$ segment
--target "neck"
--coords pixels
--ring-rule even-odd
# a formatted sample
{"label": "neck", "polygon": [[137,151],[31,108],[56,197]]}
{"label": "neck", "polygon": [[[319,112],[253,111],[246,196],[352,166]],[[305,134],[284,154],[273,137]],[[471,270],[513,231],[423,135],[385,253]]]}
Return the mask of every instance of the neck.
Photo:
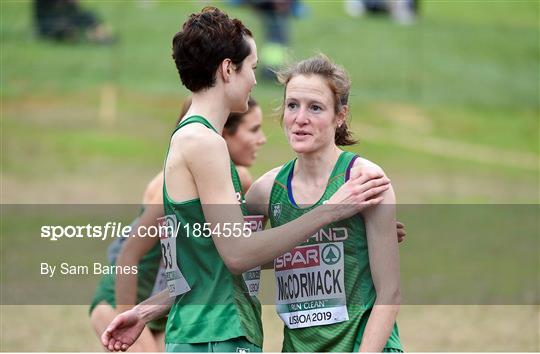
{"label": "neck", "polygon": [[185,116],[199,115],[205,118],[216,130],[220,135],[222,132],[225,124],[230,112],[225,103],[223,95],[220,95],[216,87],[214,87],[193,94],[191,106]]}
{"label": "neck", "polygon": [[298,158],[296,164],[294,172],[295,177],[311,184],[320,185],[326,185],[329,177],[342,151],[336,145],[332,144],[329,146],[314,152],[298,154]]}

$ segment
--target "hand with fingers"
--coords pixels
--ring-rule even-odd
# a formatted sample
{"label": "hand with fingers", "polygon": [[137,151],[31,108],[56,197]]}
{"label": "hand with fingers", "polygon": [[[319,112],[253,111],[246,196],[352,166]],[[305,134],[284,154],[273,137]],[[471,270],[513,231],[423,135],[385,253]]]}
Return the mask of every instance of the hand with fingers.
{"label": "hand with fingers", "polygon": [[402,243],[404,241],[406,234],[406,229],[404,224],[398,221],[397,220],[396,225],[397,235],[398,243]]}
{"label": "hand with fingers", "polygon": [[145,323],[139,316],[134,308],[116,316],[112,322],[109,325],[102,335],[101,340],[102,343],[105,348],[110,351],[125,351],[135,342],[142,332],[145,327]]}

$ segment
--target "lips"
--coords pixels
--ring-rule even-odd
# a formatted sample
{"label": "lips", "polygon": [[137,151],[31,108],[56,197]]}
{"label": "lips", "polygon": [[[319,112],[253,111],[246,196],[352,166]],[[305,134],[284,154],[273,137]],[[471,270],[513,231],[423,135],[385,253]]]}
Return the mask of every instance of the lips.
{"label": "lips", "polygon": [[301,130],[297,131],[293,131],[293,135],[300,137],[310,136],[313,135],[309,133],[309,132]]}

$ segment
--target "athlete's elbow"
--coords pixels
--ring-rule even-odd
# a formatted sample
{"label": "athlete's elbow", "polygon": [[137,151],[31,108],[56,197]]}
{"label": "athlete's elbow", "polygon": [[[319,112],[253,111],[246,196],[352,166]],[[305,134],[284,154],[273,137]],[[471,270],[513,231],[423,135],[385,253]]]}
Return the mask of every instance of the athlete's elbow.
{"label": "athlete's elbow", "polygon": [[250,269],[249,268],[243,258],[244,257],[234,256],[229,256],[223,259],[223,260],[226,266],[231,273],[235,275],[239,275]]}

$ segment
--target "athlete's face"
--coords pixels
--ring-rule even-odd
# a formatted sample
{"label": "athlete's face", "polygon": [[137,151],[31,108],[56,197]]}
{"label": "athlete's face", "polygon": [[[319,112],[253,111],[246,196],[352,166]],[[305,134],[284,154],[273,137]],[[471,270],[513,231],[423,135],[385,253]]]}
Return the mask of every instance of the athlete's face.
{"label": "athlete's face", "polygon": [[263,118],[261,108],[255,105],[248,113],[243,116],[242,120],[238,126],[235,134],[229,134],[225,129],[223,135],[227,143],[228,149],[232,160],[236,165],[250,167],[254,162],[257,156],[257,153],[260,148],[266,141],[265,135],[262,130],[262,122]]}
{"label": "athlete's face", "polygon": [[257,50],[255,42],[251,37],[246,37],[246,41],[249,43],[251,50],[250,54],[244,59],[240,70],[233,70],[234,74],[232,75],[230,83],[227,87],[227,94],[231,101],[231,112],[237,112],[239,113],[246,112],[248,108],[248,100],[252,89],[256,84],[255,71],[258,59],[257,54]]}
{"label": "athlete's face", "polygon": [[285,132],[290,145],[296,153],[308,153],[313,152],[334,143],[334,138],[337,125],[341,123],[341,119],[336,116],[335,111],[333,94],[325,79],[318,75],[313,75],[307,76],[301,75],[297,75],[290,80],[286,87],[284,114],[284,122]]}

